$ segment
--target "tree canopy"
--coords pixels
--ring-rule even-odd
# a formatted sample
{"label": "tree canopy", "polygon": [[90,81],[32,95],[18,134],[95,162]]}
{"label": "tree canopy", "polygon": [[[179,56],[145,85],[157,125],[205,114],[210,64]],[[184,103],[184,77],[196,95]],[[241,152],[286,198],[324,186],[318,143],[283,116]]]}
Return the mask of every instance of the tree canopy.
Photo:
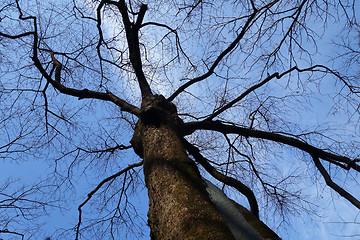
{"label": "tree canopy", "polygon": [[349,0],[296,1],[262,0],[203,1],[71,0],[46,1],[32,0],[3,0],[0,4],[0,132],[0,156],[5,166],[36,164],[25,175],[40,169],[38,182],[28,184],[9,179],[0,183],[0,234],[13,234],[35,239],[42,234],[40,222],[44,214],[58,209],[74,218],[66,227],[56,228],[53,236],[68,238],[120,239],[145,234],[145,222],[135,202],[144,195],[143,150],[136,145],[136,127],[139,120],[156,127],[164,122],[174,126],[183,148],[198,167],[202,176],[209,179],[276,230],[291,225],[292,216],[315,215],[319,209],[335,206],[339,197],[350,203],[349,210],[339,209],[337,214],[342,215],[342,211],[359,211],[360,133],[360,70],[360,27],[358,22],[359,2]]}

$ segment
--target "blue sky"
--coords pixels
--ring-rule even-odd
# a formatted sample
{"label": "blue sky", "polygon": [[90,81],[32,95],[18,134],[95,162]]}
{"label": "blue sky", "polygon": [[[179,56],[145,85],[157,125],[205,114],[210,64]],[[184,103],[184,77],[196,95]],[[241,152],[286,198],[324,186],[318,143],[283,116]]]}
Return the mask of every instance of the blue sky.
{"label": "blue sky", "polygon": [[[360,129],[358,124],[359,112],[348,106],[339,91],[344,95],[348,93],[346,89],[332,78],[324,78],[322,82],[317,82],[315,77],[307,81],[303,74],[297,81],[289,78],[277,80],[262,89],[257,94],[249,95],[247,101],[241,102],[234,112],[230,111],[222,115],[224,119],[244,119],[242,123],[246,125],[249,121],[248,114],[262,103],[272,110],[280,109],[284,104],[285,112],[279,112],[279,119],[271,123],[284,130],[287,122],[296,122],[291,130],[324,131],[330,129],[331,137],[343,137],[343,141],[349,144],[360,134]],[[20,180],[10,192],[23,184],[30,186],[34,182],[52,175],[55,169],[64,174],[61,178],[67,174],[67,168],[76,157],[76,151],[60,161],[55,161],[60,155],[72,150],[79,144],[91,147],[114,146],[115,143],[128,144],[130,139],[128,122],[134,121],[131,117],[122,115],[116,108],[100,102],[83,100],[59,96],[52,92],[50,93],[58,98],[49,98],[51,110],[59,115],[64,114],[68,117],[74,115],[79,124],[68,124],[54,120],[53,125],[70,129],[63,140],[56,135],[55,142],[40,159],[28,155],[27,159],[14,161],[9,158],[1,158],[0,178],[3,183],[8,177]],[[327,187],[319,174],[312,175],[312,170],[307,158],[292,149],[275,146],[275,155],[268,154],[265,147],[256,152],[260,167],[270,161],[277,162],[278,171],[271,172],[274,175],[293,172],[299,175],[306,174],[311,175],[298,182],[288,182],[294,187],[298,186],[304,190],[304,195],[320,206],[313,209],[318,216],[311,217],[304,213],[288,213],[289,222],[280,224],[282,219],[263,216],[267,223],[275,229],[283,239],[349,239],[353,236],[360,238],[359,224],[360,220],[359,211]],[[60,211],[54,209],[39,219],[42,223],[39,233],[45,237],[58,228],[71,228],[77,223],[77,206],[86,199],[87,194],[104,178],[139,160],[129,149],[109,157],[105,162],[96,156],[81,155],[71,173],[74,178],[65,184],[58,194],[67,193],[66,209]],[[174,61],[161,68],[161,64],[172,59],[174,53],[170,53],[167,48],[172,42],[153,44],[163,38],[164,30],[155,30],[151,27],[144,29],[144,33],[153,35],[149,40],[149,58],[146,66],[147,74],[155,91],[166,96],[184,82],[183,78],[195,76],[206,70],[206,64],[202,65],[200,60],[204,52],[224,48],[232,38],[232,33],[216,32],[224,37],[224,44],[220,41],[213,45],[209,44],[217,35],[207,32],[192,39],[183,33],[179,36],[186,39],[184,46],[189,56],[198,61],[198,71],[188,71],[189,66],[182,61]],[[213,107],[210,103],[223,97],[225,102],[255,82],[263,63],[260,58],[259,63],[250,66],[245,62],[232,68],[222,65],[217,73],[221,77],[213,77],[208,81],[186,89],[192,94],[181,94],[175,101],[179,106],[179,112],[188,112],[201,116],[210,113]],[[138,102],[139,91],[132,75],[109,66],[106,70],[107,76],[113,75],[107,84],[120,96]],[[63,45],[56,44],[57,39],[43,40],[48,44],[60,48],[55,50],[69,51],[76,47],[77,40],[87,41],[97,34],[88,30],[93,26],[70,24],[59,22],[58,28],[65,32],[68,27],[73,34],[71,38],[66,38]],[[332,33],[342,28],[330,21],[328,30],[317,39],[319,50],[305,44],[314,55],[312,59],[323,64],[329,64],[339,68],[339,63],[328,63],[329,55],[334,53],[334,47],[327,43],[339,37]],[[139,192],[129,196],[140,213],[139,224],[144,226],[146,221],[147,201],[146,190],[141,178],[134,188]],[[81,79],[96,79],[101,75],[93,71],[78,71],[74,64],[63,70],[67,83],[82,86]],[[238,47],[225,63],[240,62],[252,48],[243,41],[244,47]],[[149,3],[150,9],[145,21],[150,21],[173,13],[170,5],[156,11],[152,11],[154,7]],[[337,173],[336,178],[340,183],[347,179],[354,180],[349,189],[353,195],[360,196],[356,175]],[[200,133],[188,137],[200,144],[212,146],[206,137],[217,137],[219,146],[224,140],[219,137]],[[103,26],[109,36],[118,34],[118,21],[104,22]],[[278,39],[274,38],[272,43],[264,42],[262,48],[253,54],[257,56],[262,53],[271,51]],[[53,12],[48,10],[48,15],[65,19],[71,11],[57,15],[58,11],[66,9],[66,3],[60,1],[58,6],[65,7]],[[224,189],[228,195],[246,206],[246,200],[229,189]],[[18,77],[14,74],[2,75],[1,84],[8,84]],[[298,64],[305,68],[309,62],[308,56],[299,54]],[[211,148],[203,151],[221,163],[226,154],[211,155]],[[81,30],[87,31],[88,35],[77,38],[74,33]],[[261,98],[265,92],[272,94],[273,99],[268,101]],[[296,95],[286,102],[279,99],[290,94]],[[124,239],[131,239],[126,233],[125,229],[121,229]],[[262,128],[266,125],[259,120],[255,127]],[[7,240],[12,238],[0,233],[0,238]],[[349,120],[346,114],[347,110],[354,114]],[[34,121],[42,118],[40,109]],[[75,142],[73,146],[66,146],[70,139]],[[239,177],[246,179],[251,177],[239,173]],[[149,239],[147,227],[143,239]],[[193,30],[194,26],[190,24],[185,30]],[[227,76],[230,81],[222,81],[222,76]],[[176,24],[175,20],[169,18],[169,24]],[[50,27],[45,32],[57,32]],[[96,82],[89,81],[89,86],[95,86]],[[121,46],[121,39],[113,44]],[[39,9],[51,3],[46,1]],[[299,93],[309,97],[298,98]],[[22,5],[34,3],[20,1]],[[159,65],[149,65],[159,60]],[[36,102],[41,106],[41,96]],[[85,208],[85,214],[93,215]],[[70,130],[75,129],[79,131],[73,134]],[[277,68],[270,66],[269,72]],[[48,23],[55,23],[50,17]],[[30,97],[26,104],[34,100]],[[218,11],[231,11],[227,8]],[[16,123],[12,123],[16,132]],[[90,5],[83,8],[90,10]],[[271,108],[278,103],[278,108]],[[259,199],[266,201],[259,194]],[[263,202],[262,209],[267,207]],[[318,29],[314,22],[313,28]],[[346,154],[346,149],[341,149]]]}
{"label": "blue sky", "polygon": [[[310,216],[303,214],[290,219],[289,225],[285,224],[276,231],[283,239],[302,239],[309,240],[314,239],[325,240],[330,239],[334,240],[351,239],[358,239],[350,236],[359,236],[359,212],[350,204],[345,200],[341,198],[324,187],[322,196],[319,196],[319,202],[316,204],[322,204],[316,210],[318,217]],[[74,205],[68,207],[68,211],[61,212],[56,211],[48,216],[44,216],[41,220],[44,221],[41,231],[44,236],[59,228],[68,228],[72,226],[77,217],[77,205],[85,199],[87,191],[78,188],[86,187],[90,187],[84,183],[77,188],[77,193],[74,197]],[[20,179],[20,181],[29,184],[33,181],[36,181],[37,176],[45,175],[43,173],[50,170],[40,162],[30,162],[18,165],[14,165],[3,163],[0,172],[2,179],[6,179],[7,176]],[[141,191],[136,199],[134,199],[134,203],[139,208],[143,218],[146,218],[147,204],[147,198],[146,191]],[[149,230],[146,226],[144,236],[139,238],[139,236],[133,238],[129,236],[122,239],[149,239]],[[246,205],[242,196],[227,193],[234,199],[238,199],[239,202],[243,201]],[[21,239],[12,237],[8,238],[6,234],[1,234],[0,237],[5,240],[10,239]]]}

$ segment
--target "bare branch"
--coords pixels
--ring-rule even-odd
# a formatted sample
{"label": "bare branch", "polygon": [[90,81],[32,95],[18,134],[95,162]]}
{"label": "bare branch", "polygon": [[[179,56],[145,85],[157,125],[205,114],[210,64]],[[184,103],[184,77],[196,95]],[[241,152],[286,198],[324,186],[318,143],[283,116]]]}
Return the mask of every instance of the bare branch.
{"label": "bare branch", "polygon": [[123,150],[132,148],[132,146],[131,145],[127,146],[120,144],[122,145],[116,145],[115,147],[111,147],[104,149],[91,150],[87,150],[82,148],[77,148],[77,150],[79,150],[83,151],[87,153],[100,153],[100,156],[104,153],[108,152],[113,153],[115,152],[113,151],[119,150]]}
{"label": "bare branch", "polygon": [[84,89],[80,90],[72,88],[69,88],[60,83],[60,76],[61,64],[57,61],[55,57],[53,58],[58,62],[54,62],[55,67],[56,65],[55,76],[59,78],[54,80],[47,73],[38,59],[33,57],[34,64],[43,75],[46,79],[54,88],[58,90],[62,93],[68,95],[78,97],[79,100],[83,99],[88,98],[98,99],[112,102],[119,106],[122,111],[128,112],[133,114],[139,117],[140,110],[136,107],[119,98],[109,91],[105,93]]}
{"label": "bare branch", "polygon": [[12,39],[15,39],[27,36],[32,35],[35,33],[33,32],[27,32],[16,35],[11,35],[4,33],[0,32],[0,36]]}
{"label": "bare branch", "polygon": [[243,27],[241,32],[239,34],[229,46],[222,52],[221,52],[212,65],[206,73],[189,81],[177,89],[168,99],[170,102],[174,99],[188,87],[207,78],[213,74],[215,69],[223,59],[226,55],[227,55],[237,46],[240,41],[244,36],[249,27],[249,26],[254,18],[255,18],[257,11],[258,10],[254,9],[252,14],[251,14]]}
{"label": "bare branch", "polygon": [[55,69],[55,81],[59,83],[60,83],[61,79],[61,75],[60,75],[61,73],[62,65],[54,56],[54,52],[51,52],[51,57],[53,61]]}
{"label": "bare branch", "polygon": [[168,25],[155,22],[146,22],[141,25],[141,27],[150,26],[152,26],[151,25],[160,27],[168,29],[171,32],[175,34],[176,41],[176,45],[178,49],[180,49],[181,52],[194,69],[196,69],[196,66],[192,63],[190,59],[183,49],[180,43],[180,39],[177,30],[172,28],[169,26]]}
{"label": "bare branch", "polygon": [[334,154],[323,150],[313,146],[303,141],[296,138],[273,132],[269,132],[242,127],[233,125],[229,125],[225,124],[220,121],[203,121],[199,122],[194,122],[186,123],[184,132],[186,135],[191,133],[196,130],[211,130],[223,133],[224,134],[238,134],[242,136],[270,140],[276,142],[285,144],[299,149],[312,155],[316,156],[329,162],[337,162],[345,164],[347,170],[353,169],[360,172],[360,166],[357,164],[358,160],[356,159],[351,159],[347,157]]}
{"label": "bare branch", "polygon": [[238,97],[228,103],[219,109],[217,110],[204,120],[204,121],[211,120],[228,109],[232,107],[235,103],[237,103],[253,92],[267,83],[274,78],[279,79],[286,75],[287,75],[294,71],[301,72],[322,72],[329,73],[335,76],[345,83],[345,85],[348,86],[351,91],[353,91],[354,87],[355,86],[350,86],[342,76],[338,73],[332,70],[325,66],[321,65],[315,65],[308,68],[305,68],[301,69],[296,66],[295,66],[284,72],[280,74],[280,73],[276,72],[271,75],[268,75],[265,79],[258,83],[252,86],[245,91]]}
{"label": "bare branch", "polygon": [[194,157],[196,161],[202,165],[206,171],[210,174],[216,179],[222,182],[227,185],[234,187],[236,189],[245,196],[248,200],[251,210],[252,213],[258,218],[259,218],[259,213],[258,204],[255,196],[252,190],[244,184],[242,183],[238,180],[231,177],[225,175],[216,170],[213,166],[211,166],[206,158],[202,156],[199,149],[191,144],[187,140],[183,139],[184,144],[187,151]]}
{"label": "bare branch", "polygon": [[78,219],[78,223],[76,226],[76,240],[79,239],[80,227],[82,220],[82,208],[93,196],[104,184],[116,178],[130,170],[136,167],[143,165],[143,161],[140,162],[132,164],[115,174],[106,178],[99,183],[87,196],[87,198],[79,205],[78,209],[79,215]]}
{"label": "bare branch", "polygon": [[128,13],[128,9],[126,5],[125,0],[121,0],[115,4],[118,8],[122,16],[124,26],[126,33],[127,40],[129,48],[130,62],[131,62],[137,78],[143,98],[147,97],[152,95],[151,89],[147,81],[142,68],[142,63],[140,50],[139,35],[139,30],[141,26],[147,7],[145,4],[141,4],[139,15],[136,24],[131,22]]}
{"label": "bare branch", "polygon": [[320,158],[315,155],[312,155],[313,161],[316,167],[319,171],[323,177],[327,185],[339,194],[346,199],[356,207],[359,209],[360,209],[360,201],[358,200],[348,192],[346,191],[338,185],[333,181],[328,173],[324,167],[321,163],[319,159]]}
{"label": "bare branch", "polygon": [[7,229],[3,229],[5,230],[0,230],[0,233],[4,233],[16,235],[21,236],[21,239],[24,240],[24,234],[19,233],[14,231],[10,231]]}
{"label": "bare branch", "polygon": [[32,20],[33,22],[34,31],[12,36],[2,33],[1,36],[12,38],[19,38],[24,36],[33,35],[33,42],[32,46],[33,54],[32,59],[35,65],[40,72],[51,85],[62,93],[68,95],[78,97],[80,101],[80,99],[91,98],[103,100],[112,102],[119,106],[122,111],[128,112],[137,116],[139,115],[140,111],[138,108],[128,103],[122,99],[116,96],[109,91],[105,93],[84,89],[80,90],[72,88],[69,88],[61,84],[60,73],[61,73],[62,65],[55,57],[54,51],[50,51],[53,62],[55,67],[55,80],[53,80],[43,67],[38,57],[38,43],[39,39],[37,29],[37,21],[36,17],[32,16],[24,17],[21,9],[19,5],[18,1],[16,1],[19,14],[19,19],[23,20]]}

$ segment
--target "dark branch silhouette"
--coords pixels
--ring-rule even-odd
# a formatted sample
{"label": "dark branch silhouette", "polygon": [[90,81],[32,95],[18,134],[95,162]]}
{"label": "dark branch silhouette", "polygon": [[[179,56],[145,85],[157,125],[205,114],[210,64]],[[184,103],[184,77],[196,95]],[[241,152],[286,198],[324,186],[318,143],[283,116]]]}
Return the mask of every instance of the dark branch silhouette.
{"label": "dark branch silhouette", "polygon": [[198,148],[194,146],[184,139],[185,147],[190,154],[194,157],[196,161],[202,165],[206,171],[216,179],[220,181],[229,186],[233,187],[239,191],[241,193],[248,199],[252,214],[258,218],[259,218],[259,213],[258,204],[255,196],[252,190],[244,184],[237,180],[232,177],[227,176],[221,173],[214,168],[205,157],[202,156]]}

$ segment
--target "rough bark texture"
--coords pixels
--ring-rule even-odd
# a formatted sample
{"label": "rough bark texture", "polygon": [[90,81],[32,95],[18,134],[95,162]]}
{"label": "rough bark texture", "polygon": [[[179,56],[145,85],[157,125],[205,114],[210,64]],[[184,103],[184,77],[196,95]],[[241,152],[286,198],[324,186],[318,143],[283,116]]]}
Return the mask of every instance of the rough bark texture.
{"label": "rough bark texture", "polygon": [[240,211],[249,224],[255,229],[264,240],[281,240],[281,238],[264,223],[261,221],[255,216],[247,209],[239,204],[232,200],[231,200],[234,204]]}
{"label": "rough bark texture", "polygon": [[177,132],[178,125],[179,121],[175,115],[177,109],[172,105],[162,105],[164,99],[157,97],[154,102],[148,103],[144,106],[132,140],[132,144],[137,153],[144,158],[144,170],[146,185],[148,189],[149,201],[149,206],[148,219],[151,230],[151,235],[152,239],[217,239],[225,240],[234,238],[221,216],[209,198],[195,163],[188,157]]}

